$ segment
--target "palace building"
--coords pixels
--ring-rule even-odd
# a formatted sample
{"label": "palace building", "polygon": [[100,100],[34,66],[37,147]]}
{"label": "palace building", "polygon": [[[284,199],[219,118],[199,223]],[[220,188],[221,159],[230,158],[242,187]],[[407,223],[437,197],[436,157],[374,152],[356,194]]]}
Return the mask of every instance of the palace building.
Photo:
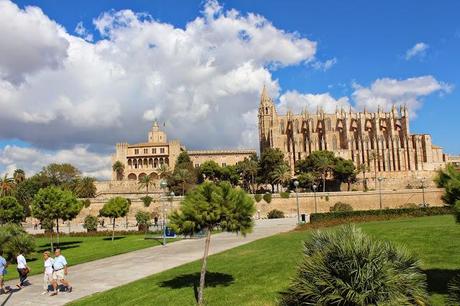
{"label": "palace building", "polygon": [[[187,150],[182,146],[178,140],[168,140],[166,133],[160,128],[156,120],[148,134],[147,142],[135,144],[121,143],[116,144],[116,151],[112,158],[112,164],[119,160],[124,166],[124,175],[123,180],[137,180],[147,175],[158,178],[160,173],[160,170],[163,165],[167,166],[169,170],[174,170],[174,166],[177,158],[181,152]],[[212,160],[223,166],[230,165],[234,165],[238,162],[250,157],[252,154],[256,154],[256,150],[205,150],[201,151],[187,151],[195,167],[197,167],[206,161]],[[112,170],[112,180],[117,180],[117,174]]]}
{"label": "palace building", "polygon": [[262,152],[268,148],[279,148],[284,154],[293,172],[296,160],[305,159],[312,151],[323,150],[333,151],[337,156],[353,160],[356,166],[364,164],[368,166],[369,171],[385,172],[424,171],[433,171],[444,165],[449,158],[443,152],[442,148],[433,144],[430,134],[411,134],[409,126],[409,112],[405,106],[398,109],[394,105],[388,113],[379,109],[377,112],[367,112],[365,109],[361,112],[338,110],[331,114],[319,109],[314,113],[309,113],[306,109],[299,114],[293,114],[290,110],[284,115],[278,114],[274,104],[264,87],[261,96],[258,114],[260,150]]}

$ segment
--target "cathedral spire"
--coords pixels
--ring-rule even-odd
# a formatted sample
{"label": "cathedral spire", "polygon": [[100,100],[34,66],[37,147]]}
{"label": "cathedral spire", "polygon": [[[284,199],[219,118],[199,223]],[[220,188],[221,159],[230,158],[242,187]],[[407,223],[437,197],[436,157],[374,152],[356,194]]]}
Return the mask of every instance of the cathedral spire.
{"label": "cathedral spire", "polygon": [[262,105],[264,102],[268,102],[272,100],[271,99],[268,94],[265,83],[264,83],[261,95],[260,102]]}

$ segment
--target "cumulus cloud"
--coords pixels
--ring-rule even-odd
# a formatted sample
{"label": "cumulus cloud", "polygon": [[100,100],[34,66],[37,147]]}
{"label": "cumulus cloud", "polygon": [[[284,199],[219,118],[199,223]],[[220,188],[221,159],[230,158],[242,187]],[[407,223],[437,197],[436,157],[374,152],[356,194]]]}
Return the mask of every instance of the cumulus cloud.
{"label": "cumulus cloud", "polygon": [[451,85],[439,81],[429,74],[428,76],[415,77],[402,80],[387,78],[378,79],[371,84],[370,87],[364,87],[358,84],[354,84],[354,91],[352,95],[358,109],[362,109],[365,107],[370,111],[375,111],[379,106],[383,109],[389,110],[392,105],[407,105],[411,113],[415,116],[417,111],[421,106],[423,97],[427,96],[436,92],[441,94],[450,92],[453,89]]}
{"label": "cumulus cloud", "polygon": [[109,178],[111,174],[111,160],[109,156],[88,151],[87,146],[78,145],[70,149],[66,149],[55,151],[49,151],[28,147],[21,147],[13,145],[8,145],[0,150],[0,165],[4,166],[4,174],[12,175],[15,169],[23,169],[27,175],[31,175],[41,170],[43,166],[52,163],[70,163],[80,169],[81,169],[84,175],[100,178]]}
{"label": "cumulus cloud", "polygon": [[322,109],[327,113],[332,113],[339,109],[344,108],[348,110],[350,106],[350,102],[348,97],[342,97],[338,99],[333,98],[329,93],[315,94],[303,94],[296,91],[288,91],[280,97],[280,101],[278,109],[281,113],[285,113],[289,110],[295,113],[299,113],[304,110],[306,110],[311,113],[315,113],[317,110]]}
{"label": "cumulus cloud", "polygon": [[429,45],[425,43],[421,42],[420,42],[418,43],[417,43],[411,48],[407,50],[405,55],[405,59],[408,60],[412,59],[413,57],[420,56],[424,56],[426,53],[426,51],[429,47]]}
{"label": "cumulus cloud", "polygon": [[93,35],[84,27],[83,22],[80,21],[77,25],[74,31],[79,36],[88,41],[93,41]]}

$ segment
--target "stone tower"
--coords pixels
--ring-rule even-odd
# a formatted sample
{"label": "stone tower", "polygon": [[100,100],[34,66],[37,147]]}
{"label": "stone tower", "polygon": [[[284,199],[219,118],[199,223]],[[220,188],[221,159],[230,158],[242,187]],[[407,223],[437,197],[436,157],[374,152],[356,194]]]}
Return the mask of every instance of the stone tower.
{"label": "stone tower", "polygon": [[269,96],[265,85],[264,85],[261,96],[260,101],[258,116],[259,124],[259,129],[260,151],[261,153],[267,148],[273,147],[273,139],[272,130],[274,118],[276,115],[276,111],[275,106],[272,100]]}

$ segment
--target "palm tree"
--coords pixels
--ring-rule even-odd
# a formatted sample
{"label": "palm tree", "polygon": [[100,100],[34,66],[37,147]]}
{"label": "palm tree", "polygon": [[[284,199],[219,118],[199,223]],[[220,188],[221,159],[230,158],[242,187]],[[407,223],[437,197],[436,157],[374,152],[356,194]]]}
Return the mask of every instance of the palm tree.
{"label": "palm tree", "polygon": [[182,195],[185,195],[185,185],[191,178],[191,174],[189,170],[187,169],[177,169],[179,170],[175,171],[174,178],[174,180],[178,181],[181,185],[182,193]]}
{"label": "palm tree", "polygon": [[163,163],[163,165],[162,163],[158,169],[158,173],[160,178],[164,178],[170,175],[170,170],[168,166],[169,165],[167,165]]}
{"label": "palm tree", "polygon": [[12,194],[12,190],[13,191],[15,186],[14,179],[7,176],[9,175],[5,174],[3,178],[0,178],[0,196],[7,196]]}
{"label": "palm tree", "polygon": [[124,169],[125,167],[123,163],[119,161],[117,161],[113,164],[112,168],[113,170],[117,175],[117,180],[121,180],[123,179]]}
{"label": "palm tree", "polygon": [[149,187],[154,184],[154,181],[152,177],[153,176],[147,175],[140,177],[138,184],[139,184],[139,189],[144,188],[146,189],[146,195],[148,195],[149,191]]}
{"label": "palm tree", "polygon": [[25,179],[25,174],[24,170],[20,169],[17,169],[14,171],[13,178],[16,184],[18,184],[24,181]]}
{"label": "palm tree", "polygon": [[280,304],[284,306],[300,305],[426,305],[428,301],[426,290],[426,276],[422,272],[419,261],[404,248],[391,243],[375,240],[365,234],[358,228],[352,225],[342,227],[335,231],[324,231],[314,233],[311,239],[304,242],[304,257],[298,268],[297,273],[287,290],[283,292]]}
{"label": "palm tree", "polygon": [[291,175],[289,166],[284,163],[282,163],[275,168],[271,175],[272,181],[272,183],[279,185],[284,185],[291,180]]}

